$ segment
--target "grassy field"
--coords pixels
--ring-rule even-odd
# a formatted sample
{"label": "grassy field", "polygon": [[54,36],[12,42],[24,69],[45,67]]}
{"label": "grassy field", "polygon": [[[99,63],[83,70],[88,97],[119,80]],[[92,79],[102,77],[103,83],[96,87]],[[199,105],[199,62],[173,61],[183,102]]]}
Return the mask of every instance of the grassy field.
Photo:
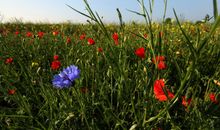
{"label": "grassy field", "polygon": [[136,24],[136,23],[116,25],[111,24],[105,25],[95,17],[94,19],[95,23],[85,24],[26,24],[22,23],[0,24],[0,129],[77,129],[81,130],[88,129],[100,130],[107,129],[128,129],[132,130],[139,129],[151,129],[155,130],[168,129],[215,129],[220,128],[220,95],[220,29],[218,28],[220,21],[220,16],[213,22],[196,23],[173,21],[162,23],[154,23],[150,20],[148,24]]}

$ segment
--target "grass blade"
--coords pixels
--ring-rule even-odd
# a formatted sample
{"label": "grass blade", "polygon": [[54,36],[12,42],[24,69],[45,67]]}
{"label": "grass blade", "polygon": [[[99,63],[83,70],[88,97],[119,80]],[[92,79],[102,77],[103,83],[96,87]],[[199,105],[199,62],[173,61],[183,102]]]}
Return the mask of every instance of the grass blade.
{"label": "grass blade", "polygon": [[218,16],[218,9],[217,4],[217,0],[213,0],[213,7],[214,19],[216,20]]}
{"label": "grass blade", "polygon": [[123,31],[124,26],[123,19],[122,21],[122,16],[120,10],[117,8],[116,10],[119,18],[120,24],[120,29],[122,29]]}
{"label": "grass blade", "polygon": [[84,13],[83,13],[80,11],[79,11],[67,4],[65,5],[67,6],[78,13],[90,19],[94,20],[96,19],[94,19],[88,15]]}
{"label": "grass blade", "polygon": [[178,18],[176,13],[174,9],[173,8],[174,14],[175,16],[180,29],[182,33],[187,41],[187,45],[189,46],[190,50],[194,57],[195,59],[197,57],[196,50],[193,46],[189,38],[186,34],[182,27],[181,26],[181,25]]}

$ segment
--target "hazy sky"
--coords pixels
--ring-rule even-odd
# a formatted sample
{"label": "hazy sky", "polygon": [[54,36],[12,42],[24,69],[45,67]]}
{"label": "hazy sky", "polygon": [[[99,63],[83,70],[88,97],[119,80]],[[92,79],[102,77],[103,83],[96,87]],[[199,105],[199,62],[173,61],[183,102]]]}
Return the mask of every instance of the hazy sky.
{"label": "hazy sky", "polygon": [[[75,22],[86,22],[87,18],[75,12],[65,5],[65,3],[81,11],[86,12],[83,0],[0,0],[0,22],[11,21],[16,18],[21,19],[25,22],[27,21],[36,22],[64,22],[68,20]],[[124,21],[133,21],[131,20],[139,21],[143,20],[141,17],[126,10],[128,9],[137,11],[141,11],[140,10],[139,6],[136,0],[87,0],[91,5],[92,9],[98,12],[105,22],[119,22],[117,15],[116,8],[120,9]],[[172,9],[174,8],[179,16],[183,19],[194,20],[200,20],[204,18],[206,14],[213,15],[213,7],[212,0],[168,0],[167,17],[174,17]],[[155,0],[155,4],[153,10],[153,16],[154,20],[161,20],[163,15],[164,9],[164,0]],[[145,0],[146,5],[148,5],[148,0]],[[218,5],[220,8],[220,1],[218,1]]]}

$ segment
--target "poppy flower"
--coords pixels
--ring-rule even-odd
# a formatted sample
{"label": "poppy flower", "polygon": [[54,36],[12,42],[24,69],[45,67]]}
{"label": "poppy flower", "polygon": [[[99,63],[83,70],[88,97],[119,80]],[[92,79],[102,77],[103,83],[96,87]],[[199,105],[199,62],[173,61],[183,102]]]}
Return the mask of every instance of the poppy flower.
{"label": "poppy flower", "polygon": [[51,67],[54,71],[55,70],[59,69],[61,65],[60,61],[56,60],[55,60],[51,63]]}
{"label": "poppy flower", "polygon": [[[154,83],[154,94],[156,98],[157,99],[162,102],[163,101],[167,101],[169,97],[169,99],[170,99],[174,98],[174,94],[169,91],[165,86],[164,79],[158,79],[160,80],[156,80]],[[167,95],[166,95],[164,91],[168,92],[167,93]]]}
{"label": "poppy flower", "polygon": [[84,40],[86,36],[87,35],[84,34],[80,35],[80,40]]}
{"label": "poppy flower", "polygon": [[161,70],[166,69],[166,65],[164,61],[159,61],[158,65],[158,69]]}
{"label": "poppy flower", "polygon": [[136,48],[135,53],[136,55],[141,58],[145,58],[145,49],[142,47],[137,49]]}
{"label": "poppy flower", "polygon": [[165,56],[155,56],[156,62],[155,62],[154,58],[152,58],[152,62],[155,64],[157,62],[161,61],[165,61]]}
{"label": "poppy flower", "polygon": [[15,35],[19,35],[19,31],[17,31],[16,30]]}
{"label": "poppy flower", "polygon": [[58,31],[54,31],[51,33],[55,36],[59,34],[59,32]]}
{"label": "poppy flower", "polygon": [[116,45],[118,45],[118,40],[119,38],[118,33],[114,32],[116,33],[113,33],[112,37]]}
{"label": "poppy flower", "polygon": [[9,59],[8,57],[5,61],[5,64],[11,64],[13,62],[13,58],[11,56]]}
{"label": "poppy flower", "polygon": [[213,103],[217,104],[218,102],[218,100],[216,98],[216,94],[212,93],[210,93],[209,96],[210,99]]}
{"label": "poppy flower", "polygon": [[69,44],[71,42],[71,38],[69,37],[66,38],[66,43]]}
{"label": "poppy flower", "polygon": [[99,52],[103,52],[103,50],[100,46],[97,50]]}
{"label": "poppy flower", "polygon": [[38,37],[41,38],[44,36],[44,32],[38,32]]}
{"label": "poppy flower", "polygon": [[190,97],[187,101],[185,96],[182,97],[182,98],[182,105],[186,107],[190,105],[191,101],[191,99]]}
{"label": "poppy flower", "polygon": [[15,89],[9,89],[8,92],[9,95],[14,95],[16,91]]}
{"label": "poppy flower", "polygon": [[95,42],[92,38],[88,38],[88,44],[90,45],[94,45],[95,43]]}
{"label": "poppy flower", "polygon": [[32,37],[32,33],[31,32],[27,32],[26,35],[26,37]]}
{"label": "poppy flower", "polygon": [[[157,64],[158,69],[161,70],[166,69],[165,58],[164,56],[156,56],[154,60],[154,58],[152,58],[152,62],[155,64]],[[156,62],[155,60],[156,58]]]}
{"label": "poppy flower", "polygon": [[53,58],[54,60],[58,60],[59,58],[59,56],[58,55],[54,55]]}

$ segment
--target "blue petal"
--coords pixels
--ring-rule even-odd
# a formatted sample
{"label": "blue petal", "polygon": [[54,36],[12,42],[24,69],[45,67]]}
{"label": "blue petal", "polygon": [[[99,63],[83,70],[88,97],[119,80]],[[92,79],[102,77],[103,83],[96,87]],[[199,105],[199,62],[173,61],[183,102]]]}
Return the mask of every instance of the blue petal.
{"label": "blue petal", "polygon": [[71,86],[74,82],[75,79],[78,78],[79,78],[80,71],[76,66],[72,65],[68,67],[62,70],[64,71],[60,72],[60,74],[55,75],[53,80],[52,81],[53,86],[57,88],[62,88],[66,87],[67,88]]}

